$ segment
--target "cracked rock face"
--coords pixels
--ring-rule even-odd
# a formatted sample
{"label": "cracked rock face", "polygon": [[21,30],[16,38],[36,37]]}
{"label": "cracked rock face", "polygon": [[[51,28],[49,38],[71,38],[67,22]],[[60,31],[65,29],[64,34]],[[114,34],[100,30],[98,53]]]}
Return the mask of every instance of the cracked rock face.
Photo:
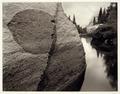
{"label": "cracked rock face", "polygon": [[[48,57],[48,53],[50,49],[53,38],[52,40],[51,35],[53,32],[53,28],[54,24],[50,21],[53,20],[56,7],[56,3],[38,3],[40,4],[32,3],[4,3],[3,6],[3,90],[6,91],[33,91],[37,90],[38,84],[41,79],[41,75],[42,75],[47,65]],[[50,7],[53,6],[51,9],[47,7]],[[50,11],[50,14],[46,13]]]}
{"label": "cracked rock face", "polygon": [[56,16],[57,23],[56,24],[56,32],[57,40],[55,44],[55,50],[52,56],[51,56],[49,61],[48,64],[49,65],[46,70],[45,73],[46,78],[43,79],[44,83],[41,80],[40,86],[44,86],[45,87],[41,90],[48,91],[79,91],[82,85],[84,78],[84,74],[86,66],[85,59],[85,55],[81,41],[78,33],[76,28],[70,20],[69,22],[69,20],[63,11],[62,6],[61,4],[58,4],[58,8]]}
{"label": "cracked rock face", "polygon": [[6,91],[33,91],[38,90],[61,91],[68,91],[68,90],[72,91],[79,90],[82,85],[84,79],[84,75],[86,66],[85,61],[85,55],[81,41],[79,37],[79,35],[75,26],[68,19],[64,13],[61,4],[51,3],[9,3],[7,4],[3,4],[3,90]]}

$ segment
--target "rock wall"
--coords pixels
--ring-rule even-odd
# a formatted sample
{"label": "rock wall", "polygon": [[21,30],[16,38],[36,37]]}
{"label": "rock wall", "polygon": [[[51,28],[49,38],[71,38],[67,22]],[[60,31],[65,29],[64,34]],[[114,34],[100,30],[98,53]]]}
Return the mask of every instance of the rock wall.
{"label": "rock wall", "polygon": [[84,78],[84,74],[86,66],[85,59],[85,55],[81,41],[78,34],[77,30],[73,24],[68,19],[64,13],[64,12],[60,3],[4,3],[3,6],[3,90],[6,91],[22,91],[49,90],[53,91],[60,90],[79,90],[82,84]]}

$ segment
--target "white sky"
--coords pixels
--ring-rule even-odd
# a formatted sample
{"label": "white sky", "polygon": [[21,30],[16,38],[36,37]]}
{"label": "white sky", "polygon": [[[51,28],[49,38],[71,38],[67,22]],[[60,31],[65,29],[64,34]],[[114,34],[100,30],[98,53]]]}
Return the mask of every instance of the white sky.
{"label": "white sky", "polygon": [[99,11],[100,7],[106,8],[111,4],[108,2],[103,2],[105,3],[101,2],[89,2],[91,3],[87,2],[88,3],[82,2],[74,2],[76,3],[72,2],[66,2],[62,3],[64,11],[67,15],[67,16],[70,15],[71,17],[72,18],[73,18],[73,14],[75,14],[77,24],[78,24],[83,27],[89,24],[89,23],[95,15],[97,15]]}

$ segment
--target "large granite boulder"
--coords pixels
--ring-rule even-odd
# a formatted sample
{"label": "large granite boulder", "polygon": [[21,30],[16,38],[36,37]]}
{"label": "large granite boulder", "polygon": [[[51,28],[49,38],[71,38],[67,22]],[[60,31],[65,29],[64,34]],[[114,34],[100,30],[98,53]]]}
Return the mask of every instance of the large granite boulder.
{"label": "large granite boulder", "polygon": [[54,23],[51,22],[54,18],[56,8],[56,4],[54,3],[8,3],[4,3],[3,6],[3,90],[7,91],[10,90],[14,91],[16,90],[23,91],[29,90],[27,91],[33,90],[37,90],[37,87],[41,77],[47,65],[48,57],[48,53],[50,49],[53,39],[50,37],[53,32]]}
{"label": "large granite boulder", "polygon": [[62,5],[59,3],[10,3],[4,3],[3,6],[3,90],[6,91],[23,91],[48,90],[52,91],[75,90],[79,90],[82,85],[84,79],[84,75],[86,66],[85,59],[85,54],[83,48],[83,46],[79,37],[79,35],[76,28],[71,21],[69,21],[62,8]]}
{"label": "large granite boulder", "polygon": [[44,76],[40,83],[39,84],[40,87],[42,86],[44,88],[37,88],[39,89],[37,90],[42,90],[47,91],[45,90],[52,91],[50,90],[59,91],[68,91],[68,90],[72,91],[77,90],[79,91],[81,87],[83,82],[86,65],[85,60],[85,54],[83,48],[83,46],[80,39],[79,35],[75,26],[68,18],[65,14],[62,8],[62,5],[59,3],[58,5],[56,17],[56,34],[57,40],[55,44],[55,48],[53,53],[50,57],[49,62],[48,60],[48,65],[45,71]]}

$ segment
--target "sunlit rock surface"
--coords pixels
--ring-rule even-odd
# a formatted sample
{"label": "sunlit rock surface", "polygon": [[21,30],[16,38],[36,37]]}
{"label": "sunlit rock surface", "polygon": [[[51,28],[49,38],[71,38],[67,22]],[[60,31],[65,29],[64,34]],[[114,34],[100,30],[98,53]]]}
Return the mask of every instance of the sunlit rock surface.
{"label": "sunlit rock surface", "polygon": [[87,31],[87,33],[94,33],[97,28],[101,25],[103,24],[99,24],[95,25],[86,27]]}
{"label": "sunlit rock surface", "polygon": [[83,47],[76,28],[75,27],[68,19],[64,13],[61,4],[53,3],[4,3],[3,6],[3,90],[8,91],[26,91],[45,90],[49,90],[53,91],[60,90],[79,90],[82,84],[84,76],[85,69],[86,67]]}
{"label": "sunlit rock surface", "polygon": [[62,91],[62,90],[66,91],[70,90],[68,91],[80,90],[80,88],[82,84],[84,77],[84,72],[86,67],[85,58],[85,53],[84,53],[82,44],[78,34],[77,30],[71,21],[69,21],[69,20],[65,14],[64,13],[61,4],[58,4],[58,10],[56,18],[57,21],[56,26],[56,33],[57,39],[54,53],[53,54],[50,59],[49,64],[49,65],[47,68],[45,73],[46,79],[43,79],[44,83],[42,82],[39,84],[42,86],[44,86],[43,90],[49,90],[47,91],[53,90]]}

